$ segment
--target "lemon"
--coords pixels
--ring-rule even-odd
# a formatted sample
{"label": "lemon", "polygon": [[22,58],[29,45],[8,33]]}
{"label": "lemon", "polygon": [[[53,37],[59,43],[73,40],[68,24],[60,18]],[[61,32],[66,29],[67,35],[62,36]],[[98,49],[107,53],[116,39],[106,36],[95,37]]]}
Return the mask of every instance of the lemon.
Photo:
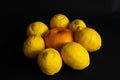
{"label": "lemon", "polygon": [[50,26],[51,28],[58,27],[67,27],[68,26],[70,22],[66,15],[62,14],[56,14],[51,18],[50,22]]}
{"label": "lemon", "polygon": [[45,44],[43,38],[39,36],[31,36],[27,38],[23,45],[23,51],[25,56],[29,58],[34,59],[37,57],[38,53],[42,51],[45,47]]}
{"label": "lemon", "polygon": [[80,19],[74,19],[70,24],[68,28],[73,32],[75,32],[79,27],[80,30],[86,27],[86,25],[84,21]]}
{"label": "lemon", "polygon": [[90,58],[89,54],[85,48],[83,46],[76,42],[70,42],[66,43],[63,47],[62,46],[61,53],[63,60],[67,65],[76,70],[82,70],[89,66],[90,62]]}
{"label": "lemon", "polygon": [[53,48],[47,48],[45,49],[39,54],[37,59],[38,65],[42,72],[46,74],[47,75],[53,75],[59,72],[62,66],[62,59],[59,52],[55,49]]}
{"label": "lemon", "polygon": [[34,35],[42,36],[43,37],[48,30],[48,26],[44,23],[40,21],[34,21],[36,22],[32,22],[31,25],[30,23],[27,29],[27,35],[29,36],[33,35],[36,36]]}
{"label": "lemon", "polygon": [[76,31],[74,37],[75,35],[75,41],[79,43],[83,46],[86,48],[84,49],[86,49],[90,52],[92,52],[98,50],[99,50],[102,45],[102,40],[100,35],[96,30],[92,28],[87,27],[81,30],[78,30]]}

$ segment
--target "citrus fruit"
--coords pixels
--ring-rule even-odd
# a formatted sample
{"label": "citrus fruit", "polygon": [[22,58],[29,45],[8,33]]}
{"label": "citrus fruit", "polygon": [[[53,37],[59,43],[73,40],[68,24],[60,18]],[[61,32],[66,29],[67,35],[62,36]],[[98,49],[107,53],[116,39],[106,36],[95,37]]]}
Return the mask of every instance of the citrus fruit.
{"label": "citrus fruit", "polygon": [[70,24],[68,28],[73,32],[75,32],[79,27],[80,30],[86,27],[86,25],[84,21],[80,19],[74,19]]}
{"label": "citrus fruit", "polygon": [[39,53],[37,60],[38,65],[42,72],[46,74],[47,75],[53,75],[59,72],[62,66],[62,59],[59,53],[56,49],[52,48],[48,48],[44,49],[41,53]]}
{"label": "citrus fruit", "polygon": [[87,51],[83,46],[76,42],[69,42],[65,44],[61,49],[61,53],[63,60],[67,65],[76,70],[82,70],[87,67],[88,67],[90,63],[90,59],[89,55]]}
{"label": "citrus fruit", "polygon": [[36,36],[34,35],[42,36],[43,37],[48,30],[48,28],[46,24],[40,21],[36,21],[34,22],[33,22],[28,26],[27,31],[27,35],[29,36],[33,35]]}
{"label": "citrus fruit", "polygon": [[53,16],[52,17],[50,21],[50,26],[51,28],[58,27],[67,27],[68,26],[70,22],[66,15],[62,14],[56,14]]}
{"label": "citrus fruit", "polygon": [[25,56],[29,58],[34,59],[37,57],[38,53],[42,51],[45,47],[45,44],[43,38],[39,36],[29,36],[26,40],[23,45],[23,51]]}
{"label": "citrus fruit", "polygon": [[64,44],[68,42],[73,42],[73,35],[71,31],[67,28],[63,27],[56,27],[51,29],[45,34],[44,38],[46,47],[49,48],[54,48],[58,50],[59,52],[60,50],[63,45]]}
{"label": "citrus fruit", "polygon": [[75,39],[75,41],[79,43],[83,46],[86,48],[84,49],[86,49],[90,52],[92,52],[100,49],[101,45],[102,45],[102,41],[100,36],[98,32],[94,29],[92,28],[87,27],[81,30],[77,30],[74,35]]}

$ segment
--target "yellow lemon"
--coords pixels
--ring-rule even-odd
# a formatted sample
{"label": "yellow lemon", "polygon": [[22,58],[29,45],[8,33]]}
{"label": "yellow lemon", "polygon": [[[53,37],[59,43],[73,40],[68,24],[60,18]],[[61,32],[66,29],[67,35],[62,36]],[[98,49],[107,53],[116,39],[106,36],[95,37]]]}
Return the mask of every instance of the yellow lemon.
{"label": "yellow lemon", "polygon": [[44,49],[41,53],[40,52],[37,59],[38,65],[42,72],[46,74],[47,75],[53,75],[59,72],[62,66],[62,59],[59,52],[55,49],[53,48],[48,48]]}
{"label": "yellow lemon", "polygon": [[29,36],[25,42],[24,41],[23,47],[23,51],[25,56],[29,58],[34,59],[36,58],[39,52],[40,52],[45,48],[45,44],[43,38],[39,36],[40,37],[36,36],[30,36],[30,38]]}
{"label": "yellow lemon", "polygon": [[86,27],[86,25],[84,21],[80,19],[74,19],[70,24],[68,27],[72,32],[75,32],[79,27],[80,30]]}
{"label": "yellow lemon", "polygon": [[67,43],[62,47],[61,52],[61,53],[63,60],[67,65],[76,70],[82,70],[89,66],[90,62],[90,58],[89,54],[85,48],[81,45],[79,43],[73,42],[69,42]]}
{"label": "yellow lemon", "polygon": [[94,29],[87,27],[81,30],[77,30],[74,35],[75,37],[75,41],[79,43],[83,46],[86,48],[84,49],[86,49],[90,52],[92,52],[100,49],[100,48],[102,44],[102,40],[98,32]]}
{"label": "yellow lemon", "polygon": [[51,18],[50,22],[50,26],[51,28],[58,27],[67,27],[69,24],[70,23],[69,20],[66,15],[62,14],[56,14]]}
{"label": "yellow lemon", "polygon": [[43,37],[48,30],[48,28],[46,24],[42,22],[38,21],[34,21],[36,22],[33,22],[28,26],[27,31],[27,35],[29,36],[33,35],[36,36],[34,35],[42,36]]}

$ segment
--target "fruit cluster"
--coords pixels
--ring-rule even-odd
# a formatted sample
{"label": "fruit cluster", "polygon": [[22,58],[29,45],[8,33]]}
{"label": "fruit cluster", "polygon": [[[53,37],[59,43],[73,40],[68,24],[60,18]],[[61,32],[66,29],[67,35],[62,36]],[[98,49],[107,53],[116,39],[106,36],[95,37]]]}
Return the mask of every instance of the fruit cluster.
{"label": "fruit cluster", "polygon": [[39,66],[41,71],[46,74],[49,75],[53,75],[59,72],[63,64],[63,62],[69,66],[70,67],[76,70],[82,70],[89,66],[90,62],[90,59],[89,52],[92,52],[100,49],[102,42],[101,38],[98,32],[94,29],[86,26],[85,22],[81,19],[74,19],[74,20],[70,22],[70,20],[63,14],[56,14],[51,18],[50,23],[50,27],[49,27],[44,23],[40,21],[36,21],[28,25],[27,30],[27,36],[28,36],[23,45],[23,51],[25,56],[32,59],[37,59],[38,66]]}

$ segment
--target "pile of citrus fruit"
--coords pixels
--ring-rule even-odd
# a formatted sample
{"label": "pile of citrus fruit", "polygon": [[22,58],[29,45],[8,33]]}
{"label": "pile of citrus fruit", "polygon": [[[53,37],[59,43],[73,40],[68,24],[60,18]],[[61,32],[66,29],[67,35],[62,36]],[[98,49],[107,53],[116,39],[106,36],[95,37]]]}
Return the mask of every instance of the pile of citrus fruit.
{"label": "pile of citrus fruit", "polygon": [[78,70],[82,70],[89,66],[90,62],[90,56],[89,52],[93,52],[98,50],[101,48],[102,42],[101,38],[99,34],[95,29],[88,27],[87,26],[85,22],[81,19],[75,19],[70,22],[70,21],[66,15],[62,14],[56,14],[52,16],[50,20],[50,24],[49,27],[44,23],[40,21],[36,21],[29,24],[26,31],[27,39],[24,41],[23,46],[23,51],[25,56],[31,59],[37,59],[37,62],[40,69],[44,74],[49,75],[53,75],[57,73],[61,70],[63,63],[63,62],[67,65],[73,69]]}

